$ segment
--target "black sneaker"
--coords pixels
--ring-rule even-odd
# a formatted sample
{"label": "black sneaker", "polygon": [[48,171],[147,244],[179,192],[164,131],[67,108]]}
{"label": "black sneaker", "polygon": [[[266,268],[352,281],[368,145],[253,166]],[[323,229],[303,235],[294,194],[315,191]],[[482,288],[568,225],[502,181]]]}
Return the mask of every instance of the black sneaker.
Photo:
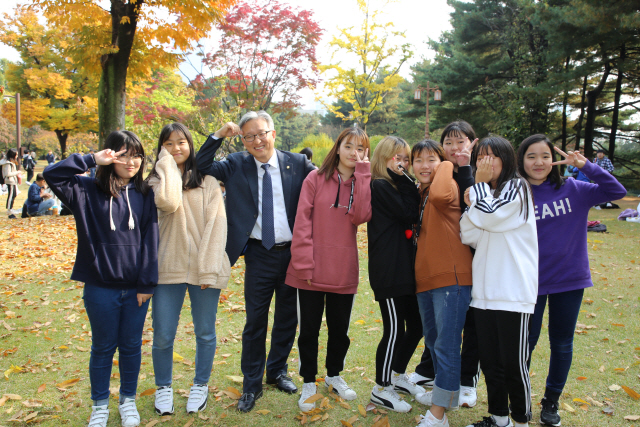
{"label": "black sneaker", "polygon": [[561,419],[558,413],[558,403],[550,400],[544,397],[541,402],[542,407],[540,417],[540,424],[548,426],[552,426],[556,427],[561,425]]}
{"label": "black sneaker", "polygon": [[[483,417],[483,420],[469,425],[466,427],[499,427],[496,421],[493,416],[489,416],[491,417]],[[513,424],[510,418],[509,419],[507,425],[503,427],[513,427]]]}

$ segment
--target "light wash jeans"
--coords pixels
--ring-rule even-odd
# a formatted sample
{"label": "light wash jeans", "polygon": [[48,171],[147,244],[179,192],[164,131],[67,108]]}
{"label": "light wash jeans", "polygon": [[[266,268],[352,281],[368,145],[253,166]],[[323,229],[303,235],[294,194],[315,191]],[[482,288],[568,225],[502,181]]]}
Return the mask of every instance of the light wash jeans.
{"label": "light wash jeans", "polygon": [[173,352],[173,345],[186,292],[188,289],[191,302],[191,312],[196,338],[195,378],[192,383],[201,385],[207,384],[210,378],[216,347],[216,335],[215,324],[220,293],[220,289],[208,288],[202,290],[198,285],[182,284],[159,284],[156,289],[152,301],[152,324],[154,331],[152,353],[156,387],[170,386],[172,382]]}
{"label": "light wash jeans", "polygon": [[425,344],[431,352],[436,376],[434,383],[432,398],[433,404],[447,408],[457,407],[459,398],[461,367],[461,354],[462,332],[471,297],[471,286],[460,286],[456,285],[426,291],[417,294],[418,301],[425,339]]}
{"label": "light wash jeans", "polygon": [[51,199],[49,199],[42,201],[39,205],[38,210],[37,212],[42,214],[46,212],[55,205],[55,200]]}

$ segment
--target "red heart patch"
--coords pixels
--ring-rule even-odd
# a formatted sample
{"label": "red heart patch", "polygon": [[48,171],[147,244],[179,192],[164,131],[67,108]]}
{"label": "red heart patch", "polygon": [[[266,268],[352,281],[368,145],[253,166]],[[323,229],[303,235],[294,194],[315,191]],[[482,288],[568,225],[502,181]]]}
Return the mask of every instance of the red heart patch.
{"label": "red heart patch", "polygon": [[413,235],[413,231],[411,230],[405,230],[405,235],[407,239],[411,239]]}

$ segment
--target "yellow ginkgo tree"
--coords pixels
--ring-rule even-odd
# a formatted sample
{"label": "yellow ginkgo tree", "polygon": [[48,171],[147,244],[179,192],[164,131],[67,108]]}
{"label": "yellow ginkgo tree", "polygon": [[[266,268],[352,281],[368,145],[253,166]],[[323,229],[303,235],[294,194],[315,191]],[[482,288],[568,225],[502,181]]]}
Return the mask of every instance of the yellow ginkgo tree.
{"label": "yellow ginkgo tree", "polygon": [[[97,80],[93,80],[65,54],[68,47],[73,41],[73,34],[64,26],[53,27],[46,24],[47,16],[39,17],[35,12],[19,5],[12,15],[4,14],[0,21],[0,42],[16,48],[20,55],[20,62],[7,64],[5,74],[8,91],[21,93],[21,125],[28,127],[38,124],[47,130],[55,132],[63,155],[67,152],[67,140],[71,134],[92,130],[96,131],[98,126],[97,105]],[[15,124],[15,110],[12,104],[2,103],[2,115]]]}
{"label": "yellow ginkgo tree", "polygon": [[395,41],[405,37],[404,32],[395,31],[393,22],[379,23],[380,10],[370,10],[369,0],[357,0],[359,8],[363,15],[363,21],[359,26],[339,29],[339,35],[333,37],[329,45],[333,50],[332,63],[337,54],[346,57],[350,63],[358,63],[355,67],[342,66],[341,61],[319,67],[326,77],[325,88],[331,98],[341,100],[352,106],[353,110],[350,117],[343,113],[334,105],[323,101],[325,107],[343,120],[355,120],[365,129],[370,116],[381,106],[385,96],[404,80],[398,73],[402,65],[413,55],[408,43],[397,45]]}
{"label": "yellow ginkgo tree", "polygon": [[234,4],[235,0],[32,0],[32,6],[46,13],[56,26],[69,28],[75,39],[69,50],[71,55],[76,61],[80,61],[87,71],[98,75],[100,82],[98,91],[99,135],[101,143],[111,131],[125,128],[125,107],[128,76],[134,80],[151,77],[153,69],[164,68],[174,69],[182,61],[184,53],[189,51],[197,41],[204,37],[215,21],[222,19],[230,6]]}

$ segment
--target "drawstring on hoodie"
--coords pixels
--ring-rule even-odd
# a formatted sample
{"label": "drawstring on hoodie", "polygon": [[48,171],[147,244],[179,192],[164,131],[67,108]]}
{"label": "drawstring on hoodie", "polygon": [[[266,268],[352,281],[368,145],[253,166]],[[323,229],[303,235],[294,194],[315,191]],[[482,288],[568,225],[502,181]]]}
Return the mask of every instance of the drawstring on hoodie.
{"label": "drawstring on hoodie", "polygon": [[[127,201],[127,205],[129,210],[129,218],[128,225],[130,230],[133,230],[135,228],[135,224],[132,213],[128,192],[128,186],[125,187]],[[112,208],[113,196],[111,196],[110,201],[109,211],[110,221],[110,227],[112,231],[115,231],[116,229],[113,219],[112,212]]]}

